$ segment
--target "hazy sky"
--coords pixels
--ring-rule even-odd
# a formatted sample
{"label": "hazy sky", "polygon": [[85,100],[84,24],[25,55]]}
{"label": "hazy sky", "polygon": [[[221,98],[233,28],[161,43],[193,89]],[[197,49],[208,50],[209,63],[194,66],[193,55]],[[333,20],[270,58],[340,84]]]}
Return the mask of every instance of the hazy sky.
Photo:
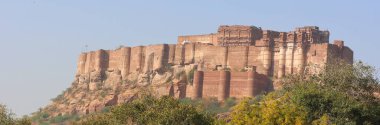
{"label": "hazy sky", "polygon": [[380,45],[380,19],[379,0],[368,1],[364,0],[347,2],[347,0],[322,0],[306,2],[305,0],[279,0],[275,1],[231,0],[223,2],[222,0],[189,0],[185,1],[175,0],[150,1],[140,0],[130,1],[122,0],[0,0],[0,102],[6,105],[19,115],[28,114],[49,103],[51,98],[55,97],[68,87],[74,79],[77,58],[81,52],[86,50],[84,45],[88,44],[88,50],[105,49],[113,49],[120,45],[130,46],[163,43],[175,43],[178,35],[209,33],[215,32],[220,24],[234,24],[253,25],[267,29],[282,31],[289,31],[297,27],[307,25],[315,25],[330,31],[330,41],[337,39],[343,39],[347,45],[354,51],[354,57],[375,66],[380,67],[379,57]]}

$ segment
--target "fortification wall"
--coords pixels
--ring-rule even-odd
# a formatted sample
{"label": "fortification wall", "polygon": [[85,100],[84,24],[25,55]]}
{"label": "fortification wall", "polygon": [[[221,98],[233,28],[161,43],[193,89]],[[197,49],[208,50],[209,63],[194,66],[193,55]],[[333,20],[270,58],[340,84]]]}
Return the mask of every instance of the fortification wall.
{"label": "fortification wall", "polygon": [[132,47],[131,49],[130,66],[130,72],[138,72],[138,73],[142,72],[143,66],[144,66],[145,52],[145,47],[143,46],[138,46],[136,47]]}
{"label": "fortification wall", "polygon": [[184,47],[180,45],[176,45],[175,47],[174,58],[174,63],[175,65],[179,65],[183,64]]}
{"label": "fortification wall", "polygon": [[173,65],[186,65],[193,64],[197,65],[200,70],[207,71],[213,71],[227,68],[234,72],[241,71],[245,71],[247,67],[255,66],[258,73],[266,75],[270,77],[280,78],[287,74],[299,73],[303,73],[306,67],[317,65],[321,67],[328,62],[328,57],[332,57],[329,59],[340,58],[346,60],[351,64],[353,59],[353,54],[352,50],[342,44],[342,42],[334,44],[323,43],[303,45],[290,42],[278,47],[260,46],[231,46],[227,47],[204,44],[188,44],[182,45],[164,44],[145,46],[125,47],[115,50],[101,50],[83,53],[79,56],[78,63],[77,74],[82,74],[94,71],[112,69],[121,71],[124,77],[131,73],[146,73],[153,70],[157,70],[163,67]]}
{"label": "fortification wall", "polygon": [[248,91],[252,90],[252,88],[249,88],[248,77],[248,73],[246,72],[231,72],[230,87],[230,96],[233,97],[241,98],[245,96],[246,97],[250,97],[249,94],[249,93],[253,93]]}
{"label": "fortification wall", "polygon": [[305,63],[306,71],[310,73],[316,73],[320,71],[325,65],[326,62],[327,64],[328,48],[329,44],[327,43],[324,43],[320,44],[313,44],[307,47],[305,47],[306,53],[304,59],[305,57]]}
{"label": "fortification wall", "polygon": [[261,54],[261,47],[249,46],[248,57],[248,66],[256,66],[256,71],[261,74],[265,72],[265,68],[264,70],[263,65],[262,58],[263,58]]}
{"label": "fortification wall", "polygon": [[81,53],[78,59],[77,66],[78,66],[77,70],[77,74],[84,74],[86,71],[85,72],[86,68],[85,70],[86,66],[86,62],[87,56],[88,53]]}
{"label": "fortification wall", "polygon": [[207,71],[205,72],[201,71],[197,71],[194,76],[194,81],[193,85],[188,85],[186,89],[191,91],[187,93],[186,97],[197,98],[216,98],[219,100],[224,100],[230,97],[238,98],[251,97],[259,94],[264,91],[266,91],[269,83],[269,79],[264,75],[258,74],[254,71],[242,72],[218,71]]}
{"label": "fortification wall", "polygon": [[[290,32],[281,32],[266,30],[252,26],[221,26],[215,34],[184,36],[178,36],[178,44],[163,44],[143,46],[127,47],[123,47],[113,50],[100,50],[83,53],[78,57],[76,82],[82,87],[91,91],[95,91],[101,88],[126,88],[131,91],[121,93],[125,97],[116,99],[125,100],[129,97],[131,97],[140,89],[128,89],[131,88],[140,88],[149,89],[157,95],[168,95],[180,98],[190,97],[191,98],[216,98],[220,101],[230,97],[239,98],[256,96],[262,92],[280,88],[280,78],[290,74],[312,74],[317,73],[323,69],[326,64],[332,63],[338,59],[341,59],[349,63],[353,64],[353,51],[344,45],[344,41],[340,40],[336,40],[333,44],[329,44],[329,31],[322,31],[317,27],[312,26],[302,27]],[[90,111],[97,110],[96,106],[91,106]],[[192,70],[196,73],[190,74]],[[190,78],[194,75],[193,79]]]}
{"label": "fortification wall", "polygon": [[245,46],[230,46],[232,47],[228,47],[228,54],[227,64],[232,71],[237,71],[242,70],[246,65],[247,67],[248,59],[248,54],[249,48]]}
{"label": "fortification wall", "polygon": [[89,73],[92,69],[93,71],[94,61],[94,52],[90,52],[86,54],[82,54],[86,56],[86,61],[84,67],[84,73]]}
{"label": "fortification wall", "polygon": [[196,44],[195,46],[194,61],[195,63],[200,65],[201,70],[207,71],[211,71],[216,69],[216,66],[226,66],[227,56],[227,48],[223,47],[215,46],[200,44]]}
{"label": "fortification wall", "polygon": [[[178,86],[174,85],[169,85],[161,89],[156,89],[162,93],[172,95],[179,98],[186,97],[198,98],[215,97],[221,100],[230,97],[242,98],[248,96],[253,96],[263,91],[279,87],[275,85],[272,86],[272,81],[268,78],[280,78],[288,74],[309,72],[307,73],[313,73],[317,72],[326,64],[337,58],[343,59],[352,64],[353,54],[352,50],[344,46],[344,41],[337,41],[333,44],[325,43],[307,44],[292,42],[284,42],[280,45],[274,46],[247,46],[217,46],[197,43],[180,45],[168,44],[151,45],[147,46],[124,47],[114,50],[100,50],[83,53],[79,56],[78,63],[77,74],[87,74],[95,71],[100,72],[111,70],[119,70],[122,75],[122,79],[127,79],[130,74],[148,74],[166,67],[175,66],[195,66],[204,73],[194,75],[202,78],[194,79],[195,82],[191,85]],[[251,67],[255,67],[255,73],[246,72]]]}
{"label": "fortification wall", "polygon": [[159,44],[161,45],[156,45],[146,46],[145,49],[145,57],[144,66],[145,66],[143,71],[146,73],[153,70],[157,70],[165,66],[166,65],[168,65],[169,57],[169,46],[166,44]]}
{"label": "fortification wall", "polygon": [[175,63],[176,48],[176,45],[173,44],[169,44],[168,47],[169,51],[168,58],[168,63],[172,65],[176,64]]}
{"label": "fortification wall", "polygon": [[184,50],[183,50],[184,52],[183,54],[184,64],[190,64],[194,63],[195,46],[195,45],[196,44],[185,44],[184,46],[183,44]]}
{"label": "fortification wall", "polygon": [[122,65],[123,63],[122,54],[122,50],[120,49],[118,49],[113,51],[111,50],[106,51],[106,52],[108,55],[108,64],[107,68],[110,69],[118,69],[122,70],[123,69]]}
{"label": "fortification wall", "polygon": [[328,62],[333,61],[335,61],[337,59],[342,59],[347,62],[349,63],[353,63],[353,51],[349,48],[345,46],[344,45],[344,41],[340,40],[335,40],[334,43],[329,45],[328,48],[328,53],[327,58],[328,56]]}
{"label": "fortification wall", "polygon": [[[203,78],[199,78],[202,79],[203,79],[202,86],[203,86],[202,89],[200,88],[195,87],[196,89],[201,89],[202,92],[202,93],[201,97],[204,98],[209,97],[213,97],[217,98],[218,96],[218,87],[220,80],[220,73],[217,71],[211,71],[209,72],[204,72]],[[195,92],[199,90],[193,90]],[[202,77],[201,75],[200,77]]]}
{"label": "fortification wall", "polygon": [[353,59],[354,52],[348,47],[344,46],[342,51],[341,54],[341,58],[343,59],[350,64],[353,64],[354,57]]}
{"label": "fortification wall", "polygon": [[[121,48],[121,55],[120,53],[121,57],[118,59],[121,60],[121,64],[120,66],[122,77],[124,78],[128,76],[130,72],[130,66],[131,60],[130,62],[131,56],[131,48],[129,47],[125,47]],[[116,59],[117,61],[117,58]]]}

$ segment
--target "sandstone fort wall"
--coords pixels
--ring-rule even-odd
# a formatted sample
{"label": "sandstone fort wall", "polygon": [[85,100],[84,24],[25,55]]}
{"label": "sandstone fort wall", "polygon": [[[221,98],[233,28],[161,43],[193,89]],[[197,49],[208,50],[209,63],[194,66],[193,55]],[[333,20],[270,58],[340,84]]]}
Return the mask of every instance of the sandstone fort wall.
{"label": "sandstone fort wall", "polygon": [[[194,74],[196,83],[180,88],[167,87],[169,92],[177,89],[183,91],[178,97],[191,97],[195,98],[204,97],[215,97],[220,99],[224,99],[228,97],[234,97],[239,98],[247,96],[252,96],[271,87],[276,87],[270,85],[272,81],[268,78],[280,78],[286,75],[291,74],[309,72],[318,72],[320,69],[310,66],[315,66],[322,67],[326,64],[336,59],[342,59],[349,63],[353,63],[353,51],[344,45],[344,41],[338,40],[332,44],[328,43],[329,31],[321,31],[317,28],[313,27],[300,28],[293,32],[279,32],[267,30],[263,30],[253,27],[221,27],[217,34],[186,36],[182,36],[178,37],[178,44],[163,44],[143,46],[128,47],[124,47],[114,50],[100,50],[83,53],[79,56],[78,63],[77,74],[87,74],[95,71],[116,70],[120,70],[124,80],[132,73],[147,73],[176,65],[182,66],[191,65],[195,65],[198,71],[202,71],[202,73]],[[250,72],[254,66],[255,72]],[[238,40],[234,42],[230,40]],[[194,88],[197,91],[193,92]],[[185,41],[186,43],[180,42]]]}
{"label": "sandstone fort wall", "polygon": [[236,46],[226,47],[201,44],[170,45],[166,44],[147,46],[125,47],[115,50],[100,50],[81,54],[78,60],[77,74],[82,74],[89,73],[93,71],[100,71],[110,69],[116,69],[121,71],[123,78],[134,72],[141,73],[145,73],[153,70],[157,70],[168,65],[185,65],[194,64],[198,65],[199,70],[208,71],[213,71],[223,69],[228,69],[234,72],[244,71],[248,68],[253,66],[257,67],[257,73],[272,77],[278,78],[287,74],[302,73],[307,65],[323,65],[331,59],[340,58],[352,63],[352,57],[353,53],[348,47],[340,46],[333,44],[324,43],[320,44],[314,44],[303,48],[291,45],[286,48],[279,48],[279,51],[275,51],[268,47],[244,46]]}

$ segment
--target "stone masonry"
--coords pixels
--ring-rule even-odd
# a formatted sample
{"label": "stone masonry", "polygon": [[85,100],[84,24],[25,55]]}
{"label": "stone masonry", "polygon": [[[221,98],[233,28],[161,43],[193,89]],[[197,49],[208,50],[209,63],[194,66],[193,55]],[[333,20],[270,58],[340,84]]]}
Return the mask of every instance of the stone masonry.
{"label": "stone masonry", "polygon": [[215,97],[221,100],[231,97],[242,98],[256,95],[263,91],[275,89],[279,86],[273,84],[272,80],[277,79],[289,74],[304,73],[313,73],[318,72],[318,67],[322,67],[334,59],[341,59],[349,63],[353,63],[353,51],[344,45],[344,41],[335,39],[333,44],[329,44],[329,31],[323,31],[315,26],[308,26],[297,28],[293,31],[287,32],[281,32],[263,29],[253,26],[231,25],[233,26],[220,26],[216,33],[201,35],[178,36],[177,44],[165,44],[142,46],[128,47],[124,47],[114,50],[100,50],[83,53],[79,56],[77,72],[78,75],[88,74],[92,72],[104,72],[108,70],[117,70],[121,72],[122,79],[129,79],[130,74],[148,74],[155,71],[158,72],[167,67],[180,66],[193,66],[195,70],[192,84],[186,84],[185,87],[181,87],[170,85],[160,92],[166,94],[175,96],[175,90],[179,91],[178,97],[182,98],[184,97],[199,98]]}

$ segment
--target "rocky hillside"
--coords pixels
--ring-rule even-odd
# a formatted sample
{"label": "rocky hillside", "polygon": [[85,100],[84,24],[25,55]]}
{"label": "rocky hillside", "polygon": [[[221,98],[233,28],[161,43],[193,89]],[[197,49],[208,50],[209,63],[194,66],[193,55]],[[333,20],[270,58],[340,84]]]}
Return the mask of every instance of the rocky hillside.
{"label": "rocky hillside", "polygon": [[[188,83],[191,80],[195,65],[185,65],[183,66],[168,66],[145,73],[135,73],[129,74],[127,78],[122,78],[121,71],[117,69],[110,69],[103,71],[93,71],[89,73],[76,75],[74,81],[70,87],[66,89],[63,93],[52,100],[51,104],[42,109],[42,112],[49,114],[49,116],[66,115],[82,115],[101,111],[104,107],[127,102],[134,98],[135,95],[140,91],[147,90],[157,95],[170,95],[177,96],[180,90],[179,87]],[[177,89],[176,91],[168,91],[171,89]]]}

